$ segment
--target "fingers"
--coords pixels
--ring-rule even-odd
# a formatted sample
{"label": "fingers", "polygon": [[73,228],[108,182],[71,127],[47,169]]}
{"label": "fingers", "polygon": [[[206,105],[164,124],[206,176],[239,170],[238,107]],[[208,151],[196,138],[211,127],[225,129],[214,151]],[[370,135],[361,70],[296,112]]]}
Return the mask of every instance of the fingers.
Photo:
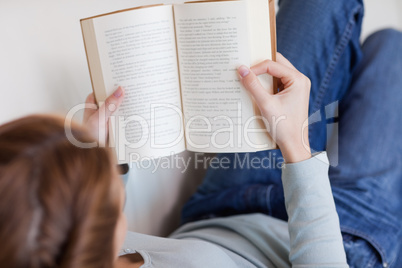
{"label": "fingers", "polygon": [[270,96],[270,94],[267,89],[266,89],[262,86],[255,73],[251,71],[250,70],[250,69],[243,65],[239,67],[238,71],[240,76],[241,76],[241,80],[245,88],[251,93],[255,100],[257,104],[261,107],[260,105],[265,105],[268,100],[269,100]]}
{"label": "fingers", "polygon": [[118,89],[110,96],[106,99],[104,104],[99,108],[100,112],[99,110],[100,113],[105,115],[106,119],[109,117],[118,109],[122,102],[124,97],[124,91],[122,87],[118,87]]}
{"label": "fingers", "polygon": [[284,78],[291,78],[296,76],[300,73],[295,69],[292,69],[280,63],[269,60],[266,60],[252,67],[251,69],[256,75],[260,75],[266,73],[267,73],[273,76],[281,79]]}
{"label": "fingers", "polygon": [[310,80],[297,70],[282,54],[278,53],[277,56],[277,62],[269,60],[264,61],[254,66],[250,69],[245,66],[241,66],[238,70],[239,73],[242,78],[242,83],[250,92],[254,97],[258,105],[265,103],[272,94],[265,89],[262,86],[256,76],[266,73],[272,76],[280,79],[278,87],[279,87],[280,91],[287,88],[295,83],[298,84],[303,85],[303,88],[309,88]]}
{"label": "fingers", "polygon": [[251,70],[257,75],[267,73],[275,77],[279,78],[284,85],[300,80],[301,79],[303,75],[298,71],[296,69],[290,68],[280,63],[269,60],[266,60],[252,67]]}

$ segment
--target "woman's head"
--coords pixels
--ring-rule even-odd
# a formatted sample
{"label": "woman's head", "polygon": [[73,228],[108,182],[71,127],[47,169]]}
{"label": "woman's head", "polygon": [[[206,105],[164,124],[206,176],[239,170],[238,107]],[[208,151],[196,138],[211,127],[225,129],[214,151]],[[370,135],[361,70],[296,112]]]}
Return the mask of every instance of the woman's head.
{"label": "woman's head", "polygon": [[[122,191],[114,161],[107,149],[98,147],[87,149],[76,147],[66,137],[63,119],[40,116],[31,116],[0,126],[0,240],[2,244],[0,252],[0,267],[111,267],[114,260],[116,243],[115,230],[121,216],[122,202],[121,197]],[[73,126],[71,130],[75,138],[81,142],[93,142],[93,139],[86,130],[78,126]]]}

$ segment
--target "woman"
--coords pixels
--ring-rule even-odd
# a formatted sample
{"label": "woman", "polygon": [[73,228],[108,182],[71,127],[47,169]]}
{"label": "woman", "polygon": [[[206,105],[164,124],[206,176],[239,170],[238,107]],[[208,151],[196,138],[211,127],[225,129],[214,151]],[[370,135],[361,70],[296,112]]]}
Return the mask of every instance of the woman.
{"label": "woman", "polygon": [[[306,119],[310,86],[309,80],[299,72],[280,54],[277,62],[265,61],[249,69],[243,65],[238,70],[244,85],[255,98],[264,116],[269,120],[274,116],[285,115],[289,120],[278,126],[278,144],[287,162],[283,176],[286,199],[290,224],[262,214],[255,214],[208,220],[186,225],[175,232],[170,239],[153,237],[129,232],[122,247],[126,227],[123,214],[124,192],[115,166],[115,160],[108,149],[99,147],[86,149],[77,147],[68,141],[62,119],[40,116],[27,117],[7,124],[0,128],[0,185],[1,207],[0,237],[4,243],[0,255],[0,267],[138,267],[144,264],[144,267],[281,267],[290,266],[288,257],[290,245],[290,262],[294,265],[330,265],[336,267],[347,267],[338,220],[330,190],[328,178],[328,165],[325,161],[325,153],[311,158],[306,131],[302,131]],[[256,76],[266,72],[281,79],[284,88],[282,92],[276,95],[269,94],[259,83]],[[91,133],[79,126],[73,126],[70,131],[79,142],[91,143],[99,130],[94,126]],[[112,103],[118,106],[124,95],[120,87],[99,110],[105,109]],[[98,121],[100,111],[86,110],[85,121],[90,125]],[[125,248],[124,255],[116,260],[119,248]]]}

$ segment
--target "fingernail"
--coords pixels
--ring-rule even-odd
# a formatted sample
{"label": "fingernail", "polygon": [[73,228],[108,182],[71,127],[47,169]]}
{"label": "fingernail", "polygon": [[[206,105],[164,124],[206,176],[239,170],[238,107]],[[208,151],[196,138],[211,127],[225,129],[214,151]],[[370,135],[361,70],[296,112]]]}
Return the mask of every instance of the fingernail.
{"label": "fingernail", "polygon": [[238,73],[239,73],[242,78],[243,76],[243,78],[247,76],[250,72],[248,68],[245,66],[243,65],[238,68]]}
{"label": "fingernail", "polygon": [[117,90],[112,94],[117,98],[121,97],[121,96],[123,92],[121,87],[119,86]]}

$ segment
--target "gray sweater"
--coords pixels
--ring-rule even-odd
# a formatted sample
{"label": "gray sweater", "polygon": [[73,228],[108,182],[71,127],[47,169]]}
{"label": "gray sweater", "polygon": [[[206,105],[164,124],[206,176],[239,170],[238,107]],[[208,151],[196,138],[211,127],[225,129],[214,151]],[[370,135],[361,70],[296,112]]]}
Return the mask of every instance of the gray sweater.
{"label": "gray sweater", "polygon": [[341,237],[338,216],[336,212],[328,176],[328,159],[325,153],[321,153],[305,161],[293,164],[285,164],[282,169],[282,178],[284,190],[286,207],[289,218],[288,222],[282,221],[263,214],[252,214],[212,219],[186,224],[173,233],[168,239],[129,232],[120,255],[138,252],[142,255],[145,263],[142,267],[172,267],[197,268],[214,267],[219,268],[250,267],[348,267]]}

